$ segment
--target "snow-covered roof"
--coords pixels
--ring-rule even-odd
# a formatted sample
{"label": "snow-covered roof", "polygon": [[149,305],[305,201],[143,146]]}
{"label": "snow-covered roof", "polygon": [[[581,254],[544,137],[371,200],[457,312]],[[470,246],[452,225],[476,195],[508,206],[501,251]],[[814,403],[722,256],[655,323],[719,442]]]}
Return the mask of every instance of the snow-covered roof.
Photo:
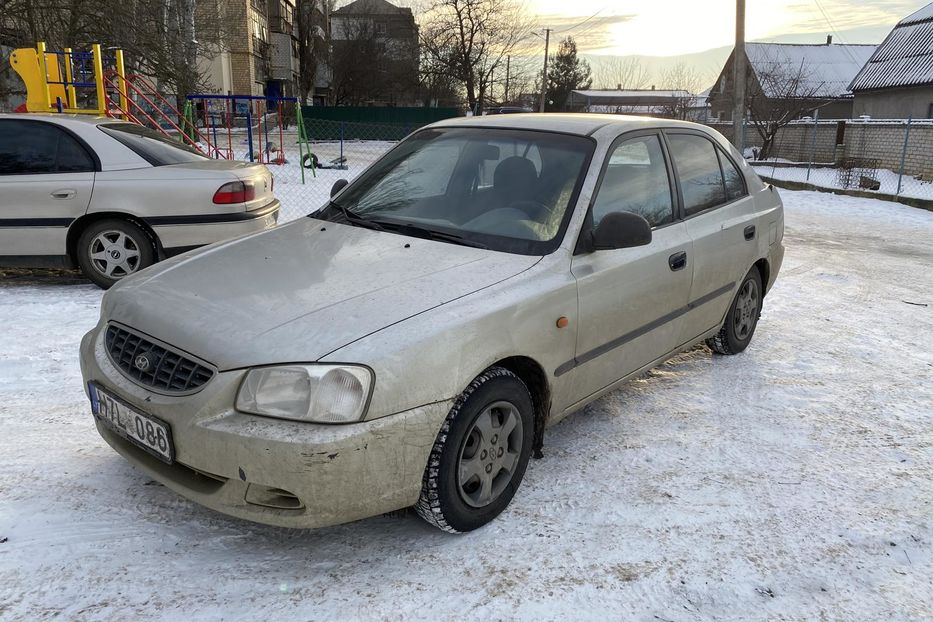
{"label": "snow-covered roof", "polygon": [[750,64],[758,76],[767,97],[780,97],[786,93],[768,92],[775,87],[767,80],[761,80],[762,75],[777,71],[796,77],[799,71],[801,80],[797,92],[816,98],[831,98],[850,95],[849,84],[875,51],[876,45],[846,44],[803,44],[757,43],[746,43],[746,53]]}
{"label": "snow-covered roof", "polygon": [[876,89],[933,84],[933,4],[932,2],[899,22],[854,79],[849,87],[853,91],[863,91]]}
{"label": "snow-covered roof", "polygon": [[590,90],[573,90],[574,94],[592,99],[627,99],[687,97],[691,95],[685,90],[638,89],[625,89],[621,90],[603,89],[592,89]]}

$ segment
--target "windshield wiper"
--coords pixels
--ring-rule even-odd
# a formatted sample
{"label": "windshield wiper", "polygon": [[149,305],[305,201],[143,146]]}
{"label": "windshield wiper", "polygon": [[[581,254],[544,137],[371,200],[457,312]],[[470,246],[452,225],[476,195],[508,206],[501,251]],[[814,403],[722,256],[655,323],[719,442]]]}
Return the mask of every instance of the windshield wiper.
{"label": "windshield wiper", "polygon": [[[451,243],[475,248],[488,249],[488,246],[479,242],[467,239],[459,235],[430,229],[409,223],[399,223],[383,221],[379,221],[380,226],[385,229],[422,238],[448,242]],[[368,221],[373,224],[378,224],[373,221]]]}
{"label": "windshield wiper", "polygon": [[385,231],[385,228],[380,224],[353,212],[344,206],[332,200],[328,204],[339,209],[347,223],[358,226],[375,230]]}

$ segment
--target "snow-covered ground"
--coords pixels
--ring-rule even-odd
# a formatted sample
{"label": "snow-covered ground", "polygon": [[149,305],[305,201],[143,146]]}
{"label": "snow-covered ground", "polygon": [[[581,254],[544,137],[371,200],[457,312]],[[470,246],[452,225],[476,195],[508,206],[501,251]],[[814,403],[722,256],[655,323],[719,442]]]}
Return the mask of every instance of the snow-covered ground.
{"label": "snow-covered ground", "polygon": [[[842,189],[842,185],[839,180],[838,169],[834,168],[816,167],[810,168],[808,178],[808,168],[806,163],[800,163],[796,166],[774,166],[767,163],[750,162],[760,175],[774,179],[812,184],[819,187],[831,189]],[[925,199],[933,201],[933,181],[925,181],[909,175],[905,175],[900,178],[900,195],[905,197]],[[877,192],[894,195],[898,193],[898,186],[899,176],[897,172],[886,169],[876,169],[875,178],[881,184]],[[858,176],[853,175],[849,189],[860,190]],[[774,162],[790,162],[786,160],[775,159]]]}
{"label": "snow-covered ground", "polygon": [[18,276],[0,281],[0,618],[90,620],[409,620],[761,620],[765,619],[920,620],[933,618],[933,221],[933,213],[880,201],[785,190],[787,257],[750,349],[736,357],[715,357],[701,346],[674,359],[547,431],[544,459],[533,462],[511,507],[496,522],[474,533],[455,537],[434,530],[414,516],[381,517],[319,531],[287,531],[230,519],[186,501],[134,470],[98,437],[83,393],[76,356],[79,338],[96,320],[101,291],[74,278]]}

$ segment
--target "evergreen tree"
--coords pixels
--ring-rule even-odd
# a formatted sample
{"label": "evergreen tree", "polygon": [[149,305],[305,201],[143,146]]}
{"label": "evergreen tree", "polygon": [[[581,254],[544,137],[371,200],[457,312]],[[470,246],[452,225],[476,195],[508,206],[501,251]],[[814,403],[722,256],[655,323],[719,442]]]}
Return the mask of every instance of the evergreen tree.
{"label": "evergreen tree", "polygon": [[571,91],[590,88],[592,82],[590,65],[584,60],[577,57],[577,46],[572,36],[568,36],[560,42],[557,53],[549,58],[547,78],[548,76],[547,94],[545,108],[548,112],[565,110]]}

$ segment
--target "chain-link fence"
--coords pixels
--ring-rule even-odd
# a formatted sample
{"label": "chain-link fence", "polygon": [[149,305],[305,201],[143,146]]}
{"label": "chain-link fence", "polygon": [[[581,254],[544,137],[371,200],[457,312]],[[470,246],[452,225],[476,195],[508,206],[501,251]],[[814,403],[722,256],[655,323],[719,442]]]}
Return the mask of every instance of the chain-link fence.
{"label": "chain-link fence", "polygon": [[[779,130],[771,145],[765,145],[752,123],[745,128],[746,157],[763,178],[826,189],[859,192],[890,199],[929,201],[933,207],[933,119],[915,120],[871,120],[867,119],[827,120],[806,119],[792,122]],[[710,124],[731,139],[732,124]]]}
{"label": "chain-link fence", "polygon": [[[762,178],[827,189],[861,192],[881,198],[895,198],[933,202],[933,120],[858,120],[837,121],[800,120],[781,128],[767,151],[753,125],[745,128],[746,157]],[[351,180],[418,126],[413,125],[308,119],[304,123],[310,146],[310,155],[304,147],[299,151],[297,128],[292,124],[280,129],[273,123],[262,146],[264,158],[275,177],[275,194],[282,202],[281,221],[293,220],[325,205],[335,180]],[[232,140],[234,156],[239,159],[250,160],[245,129],[234,130]],[[732,124],[709,124],[731,139]]]}
{"label": "chain-link fence", "polygon": [[[327,203],[333,183],[340,179],[351,180],[417,127],[391,124],[359,123],[311,119],[303,121],[309,144],[298,147],[298,127],[292,124],[280,129],[272,120],[269,128],[263,126],[263,141],[253,133],[252,139],[253,151],[252,158],[249,150],[250,138],[243,128],[233,131],[231,141],[234,158],[244,160],[259,159],[259,153],[263,154],[262,158],[274,175],[275,193],[282,203],[280,222],[291,220],[310,213]],[[225,146],[227,138],[221,137],[220,144]]]}

